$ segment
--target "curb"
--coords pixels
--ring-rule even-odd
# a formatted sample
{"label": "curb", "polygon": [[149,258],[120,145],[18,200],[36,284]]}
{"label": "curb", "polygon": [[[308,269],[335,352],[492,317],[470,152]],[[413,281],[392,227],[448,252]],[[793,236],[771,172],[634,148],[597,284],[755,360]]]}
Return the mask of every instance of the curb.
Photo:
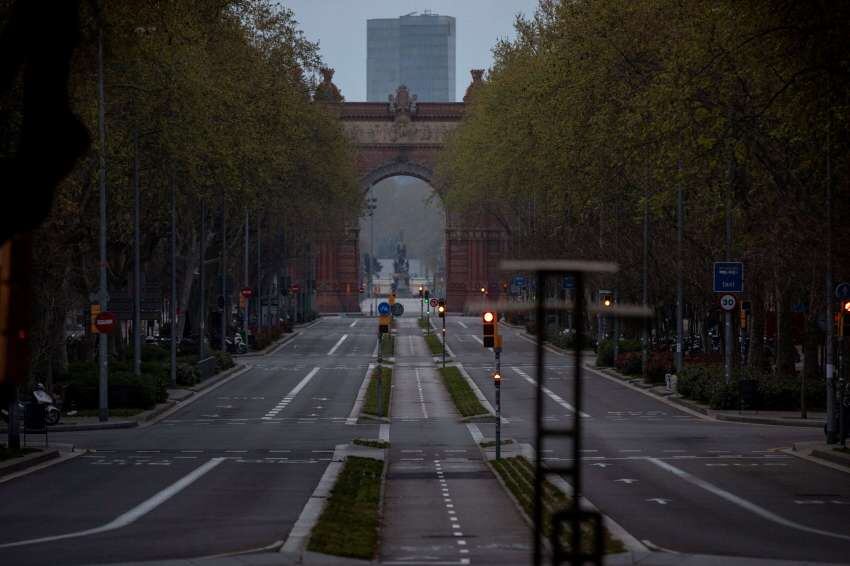
{"label": "curb", "polygon": [[383,460],[386,466],[388,459],[386,449],[375,449],[360,447],[353,447],[348,444],[340,444],[335,446],[333,457],[303,509],[284,543],[280,548],[279,553],[297,557],[301,560],[309,554],[317,558],[328,556],[328,559],[344,559],[344,557],[333,557],[317,553],[313,553],[306,550],[312,531],[319,519],[329,498],[348,456],[363,456]]}
{"label": "curb", "polygon": [[55,448],[40,452],[29,454],[4,463],[0,463],[0,476],[8,475],[59,457],[60,453]]}
{"label": "curb", "polygon": [[182,400],[173,402],[171,406],[160,411],[154,416],[149,417],[140,425],[146,428],[155,424],[181,409],[191,404],[205,395],[223,385],[239,375],[250,370],[253,366],[240,364],[236,364],[235,366],[205,381],[199,389],[191,389],[193,393]]}
{"label": "curb", "polygon": [[811,452],[811,456],[836,464],[843,466],[850,466],[850,455],[839,454],[832,450],[813,449]]}
{"label": "curb", "polygon": [[823,428],[825,422],[811,421],[789,421],[785,419],[778,418],[760,417],[742,415],[722,414],[715,414],[714,418],[719,421],[739,422],[742,423],[781,426],[787,426],[811,428]]}
{"label": "curb", "polygon": [[277,349],[290,341],[299,335],[300,331],[294,330],[278,340],[275,343],[271,344],[262,350],[253,352],[249,352],[245,354],[240,354],[232,355],[233,360],[237,360],[245,358],[252,358],[259,357],[274,353]]}

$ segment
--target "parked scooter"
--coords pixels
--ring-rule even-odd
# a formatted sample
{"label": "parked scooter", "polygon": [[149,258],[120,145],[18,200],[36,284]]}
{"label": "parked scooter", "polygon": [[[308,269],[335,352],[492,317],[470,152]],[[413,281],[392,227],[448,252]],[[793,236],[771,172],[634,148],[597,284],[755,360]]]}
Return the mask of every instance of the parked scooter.
{"label": "parked scooter", "polygon": [[248,350],[247,345],[244,341],[239,333],[237,333],[231,338],[225,338],[225,343],[227,351],[233,354],[245,354]]}
{"label": "parked scooter", "polygon": [[[61,412],[55,400],[45,389],[42,383],[37,383],[31,392],[32,399],[24,401],[19,400],[17,403],[16,415],[19,420],[23,420],[26,412],[27,405],[31,403],[35,403],[44,407],[45,421],[47,425],[55,425],[59,423],[61,416]],[[0,411],[3,421],[9,423],[9,418],[8,409],[4,407]]]}

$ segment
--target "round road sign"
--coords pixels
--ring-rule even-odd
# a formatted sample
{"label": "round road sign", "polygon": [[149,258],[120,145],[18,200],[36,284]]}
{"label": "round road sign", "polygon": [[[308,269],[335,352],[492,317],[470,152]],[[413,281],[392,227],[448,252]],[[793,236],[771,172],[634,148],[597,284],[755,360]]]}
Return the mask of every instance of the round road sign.
{"label": "round road sign", "polygon": [[106,311],[98,314],[95,319],[95,327],[98,333],[111,334],[117,327],[117,317],[111,312]]}
{"label": "round road sign", "polygon": [[253,290],[249,287],[246,287],[241,290],[241,295],[246,298],[251,298],[253,294]]}
{"label": "round road sign", "polygon": [[400,303],[394,303],[391,307],[391,311],[393,315],[393,316],[398,317],[402,316],[404,312],[404,308],[402,304]]}
{"label": "round road sign", "polygon": [[725,294],[720,299],[720,304],[723,309],[727,311],[730,311],[734,309],[736,304],[736,300],[734,296],[729,294]]}
{"label": "round road sign", "polygon": [[431,308],[437,307],[438,303],[438,299],[434,298],[431,298],[429,302]]}
{"label": "round road sign", "polygon": [[378,313],[385,316],[390,314],[390,306],[388,302],[381,302],[378,306]]}
{"label": "round road sign", "polygon": [[850,299],[850,283],[841,283],[836,286],[835,295],[837,299],[842,300]]}

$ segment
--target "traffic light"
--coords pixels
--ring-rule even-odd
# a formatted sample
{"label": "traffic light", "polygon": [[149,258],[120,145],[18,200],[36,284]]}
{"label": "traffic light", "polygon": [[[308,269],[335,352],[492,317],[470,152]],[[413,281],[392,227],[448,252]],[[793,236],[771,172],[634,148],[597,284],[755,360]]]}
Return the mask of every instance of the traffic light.
{"label": "traffic light", "polygon": [[423,286],[420,285],[418,289],[419,295],[420,300],[424,298],[424,290]]}
{"label": "traffic light", "polygon": [[850,300],[841,301],[840,309],[838,315],[838,336],[847,336],[850,332]]}
{"label": "traffic light", "polygon": [[429,301],[430,299],[430,291],[427,289],[425,289],[424,292],[424,300]]}
{"label": "traffic light", "polygon": [[443,299],[439,299],[438,302],[438,308],[437,306],[438,316],[441,318],[445,318],[446,313],[446,309],[445,300]]}
{"label": "traffic light", "polygon": [[482,314],[483,330],[483,346],[486,348],[492,348],[495,344],[495,337],[496,313],[492,311],[486,311]]}
{"label": "traffic light", "polygon": [[615,299],[613,294],[609,291],[600,291],[599,298],[599,305],[605,308],[609,308],[613,307],[615,303]]}
{"label": "traffic light", "polygon": [[480,292],[483,294],[481,295],[486,294],[486,288],[482,286],[480,289]]}
{"label": "traffic light", "polygon": [[494,371],[492,375],[492,379],[496,382],[500,382],[502,378],[501,373],[497,370],[498,371]]}

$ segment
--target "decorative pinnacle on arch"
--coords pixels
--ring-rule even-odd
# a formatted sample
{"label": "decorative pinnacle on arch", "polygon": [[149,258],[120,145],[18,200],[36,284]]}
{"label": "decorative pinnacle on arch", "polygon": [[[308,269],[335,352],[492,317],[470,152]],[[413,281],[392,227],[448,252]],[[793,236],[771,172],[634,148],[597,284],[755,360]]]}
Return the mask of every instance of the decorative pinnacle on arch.
{"label": "decorative pinnacle on arch", "polygon": [[463,98],[464,103],[470,102],[472,96],[474,95],[475,91],[483,85],[483,81],[484,69],[473,69],[470,71],[472,76],[472,81],[468,87],[465,94]]}
{"label": "decorative pinnacle on arch", "polygon": [[333,76],[335,71],[332,68],[324,67],[319,69],[323,79],[323,80],[316,88],[313,100],[327,102],[342,102],[344,99],[340,91],[332,81]]}

